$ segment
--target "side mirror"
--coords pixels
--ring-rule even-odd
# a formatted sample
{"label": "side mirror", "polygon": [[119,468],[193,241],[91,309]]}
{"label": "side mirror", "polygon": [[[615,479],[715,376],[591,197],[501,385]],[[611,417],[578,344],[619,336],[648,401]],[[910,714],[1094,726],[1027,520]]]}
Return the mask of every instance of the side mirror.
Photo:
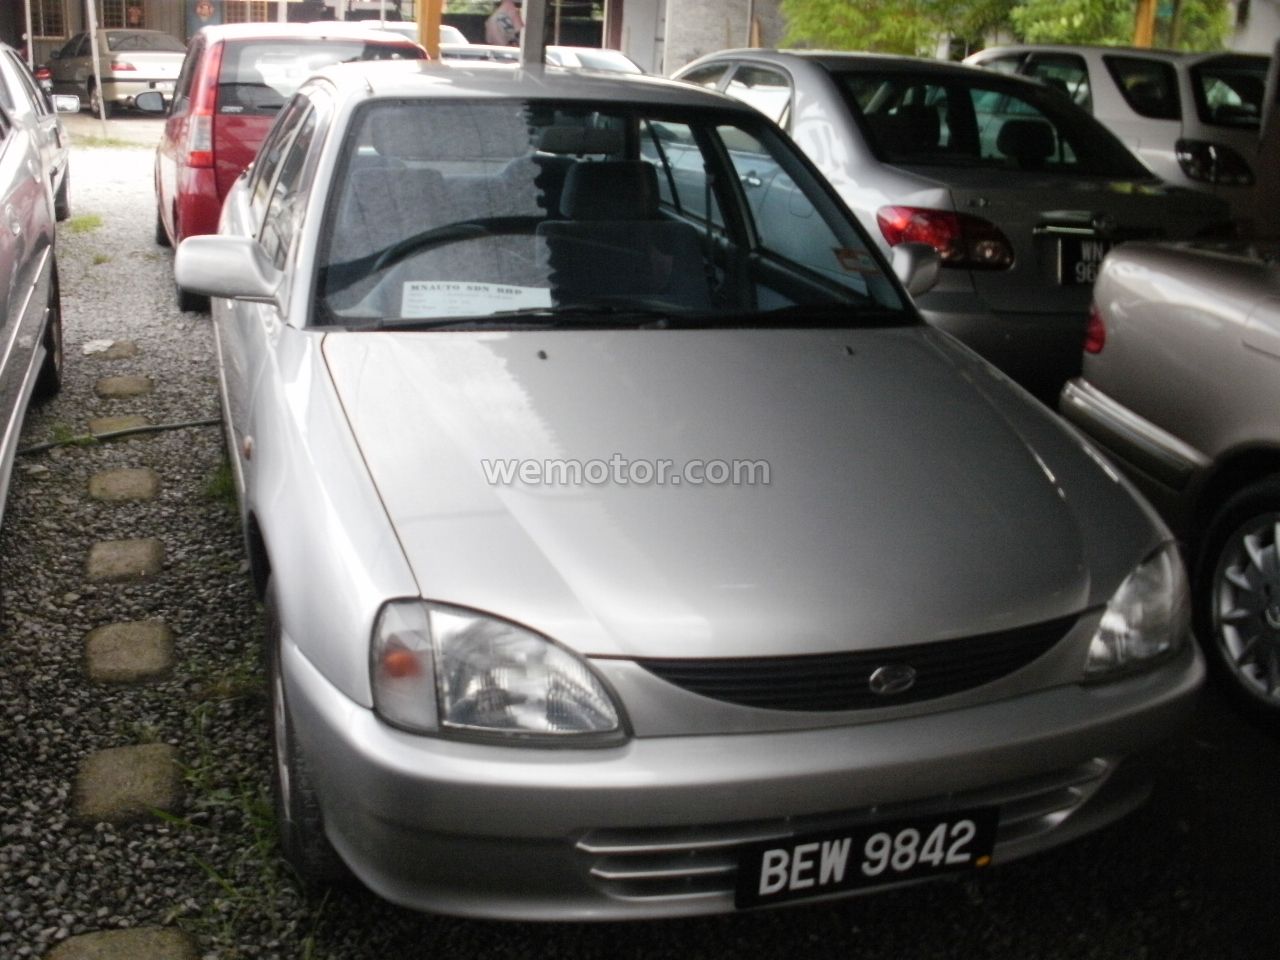
{"label": "side mirror", "polygon": [[911,296],[918,296],[929,291],[937,282],[941,265],[941,258],[936,249],[929,244],[910,242],[900,244],[892,248],[892,266],[896,275]]}
{"label": "side mirror", "polygon": [[75,114],[80,112],[81,106],[79,97],[75,95],[65,95],[59,94],[52,97],[54,108],[57,113]]}
{"label": "side mirror", "polygon": [[276,268],[254,238],[213,235],[189,237],[179,245],[174,262],[175,282],[183,290],[202,295],[275,305],[279,309],[284,308],[279,295],[285,274]]}
{"label": "side mirror", "polygon": [[155,91],[146,91],[136,95],[134,99],[134,106],[142,112],[153,114],[164,113],[166,109],[166,102],[162,93]]}

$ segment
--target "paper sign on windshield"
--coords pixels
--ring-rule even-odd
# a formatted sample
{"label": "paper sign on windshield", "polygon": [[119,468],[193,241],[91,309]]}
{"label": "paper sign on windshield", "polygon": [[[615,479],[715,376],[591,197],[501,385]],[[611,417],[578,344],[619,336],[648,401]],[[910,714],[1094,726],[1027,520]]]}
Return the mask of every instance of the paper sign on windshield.
{"label": "paper sign on windshield", "polygon": [[406,281],[403,287],[401,318],[418,319],[459,316],[476,316],[511,310],[548,308],[552,305],[550,289],[540,287],[527,287],[477,282],[430,281]]}

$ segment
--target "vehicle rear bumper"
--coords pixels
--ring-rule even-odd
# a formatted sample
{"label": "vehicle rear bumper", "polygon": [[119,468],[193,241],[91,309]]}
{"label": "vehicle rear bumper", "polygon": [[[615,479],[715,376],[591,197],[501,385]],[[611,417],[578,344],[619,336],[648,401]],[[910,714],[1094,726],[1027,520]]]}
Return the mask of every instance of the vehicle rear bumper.
{"label": "vehicle rear bumper", "polygon": [[966,344],[1046,403],[1053,405],[1064,383],[1081,372],[1082,352],[1087,314],[1080,312],[999,312],[983,309],[949,310],[925,297],[920,304],[922,314],[931,325],[949,333]]}
{"label": "vehicle rear bumper", "polygon": [[733,911],[738,856],[745,845],[887,819],[933,815],[980,806],[999,807],[1000,825],[994,860],[1000,863],[1050,847],[1102,826],[1140,805],[1150,787],[1142,758],[1184,723],[1202,681],[1203,663],[1193,642],[1174,659],[1146,673],[1105,684],[1062,687],[978,707],[836,729],[732,736],[637,738],[615,748],[551,750],[480,745],[412,735],[389,727],[328,683],[292,643],[285,641],[283,665],[295,727],[317,781],[330,839],[357,876],[380,896],[412,908],[491,918],[560,920],[662,917]]}
{"label": "vehicle rear bumper", "polygon": [[114,103],[131,105],[138,94],[150,91],[159,91],[167,101],[171,98],[175,82],[174,78],[132,78],[125,80],[103,78],[102,86],[105,99]]}

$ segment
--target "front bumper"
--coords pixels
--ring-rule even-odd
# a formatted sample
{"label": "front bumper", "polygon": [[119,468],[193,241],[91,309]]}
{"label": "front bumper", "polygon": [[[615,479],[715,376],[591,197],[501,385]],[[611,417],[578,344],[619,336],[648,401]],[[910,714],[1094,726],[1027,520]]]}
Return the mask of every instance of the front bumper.
{"label": "front bumper", "polygon": [[295,727],[317,782],[328,834],[338,852],[364,883],[387,900],[412,908],[479,917],[554,920],[662,917],[733,911],[737,851],[749,843],[885,818],[931,814],[978,805],[1000,806],[995,863],[1045,849],[1111,822],[1142,802],[1148,789],[1141,756],[1176,731],[1188,715],[1204,673],[1194,642],[1156,670],[1103,685],[1062,687],[977,707],[859,726],[785,733],[639,738],[612,748],[553,750],[480,745],[418,736],[395,730],[337,691],[286,638],[282,661]]}

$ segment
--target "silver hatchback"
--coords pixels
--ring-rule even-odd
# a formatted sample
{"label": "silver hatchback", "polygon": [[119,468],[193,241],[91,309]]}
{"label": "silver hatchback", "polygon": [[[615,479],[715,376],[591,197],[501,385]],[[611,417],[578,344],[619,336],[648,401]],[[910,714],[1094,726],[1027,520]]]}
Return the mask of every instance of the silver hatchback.
{"label": "silver hatchback", "polygon": [[[1186,717],[1204,670],[1189,632],[1183,569],[1167,530],[1121,479],[1053,415],[952,339],[922,324],[894,270],[795,147],[756,110],[684,84],[551,68],[489,70],[409,63],[335,66],[303,83],[226,201],[219,234],[185,239],[174,261],[179,284],[212,297],[230,450],[253,572],[265,602],[279,820],[285,852],[305,877],[350,870],[382,896],[413,907],[495,918],[596,919],[690,915],[836,896],[987,867],[1064,842],[1131,811],[1149,789],[1143,761]],[[899,275],[919,289],[937,266],[933,250],[909,243],[894,250]],[[767,198],[746,184],[762,169],[774,171]]]}
{"label": "silver hatchback", "polygon": [[[1126,240],[1187,238],[1228,229],[1229,212],[1225,202],[1161,182],[1097,121],[1043,84],[954,64],[910,58],[857,54],[739,50],[708,55],[682,68],[675,77],[721,90],[759,108],[786,129],[836,189],[885,252],[904,242],[925,242],[939,249],[944,264],[939,284],[915,300],[928,321],[960,338],[1043,399],[1054,400],[1063,381],[1077,372],[1091,286],[1106,250]],[[768,181],[759,176],[746,184],[749,190],[767,191]]]}

